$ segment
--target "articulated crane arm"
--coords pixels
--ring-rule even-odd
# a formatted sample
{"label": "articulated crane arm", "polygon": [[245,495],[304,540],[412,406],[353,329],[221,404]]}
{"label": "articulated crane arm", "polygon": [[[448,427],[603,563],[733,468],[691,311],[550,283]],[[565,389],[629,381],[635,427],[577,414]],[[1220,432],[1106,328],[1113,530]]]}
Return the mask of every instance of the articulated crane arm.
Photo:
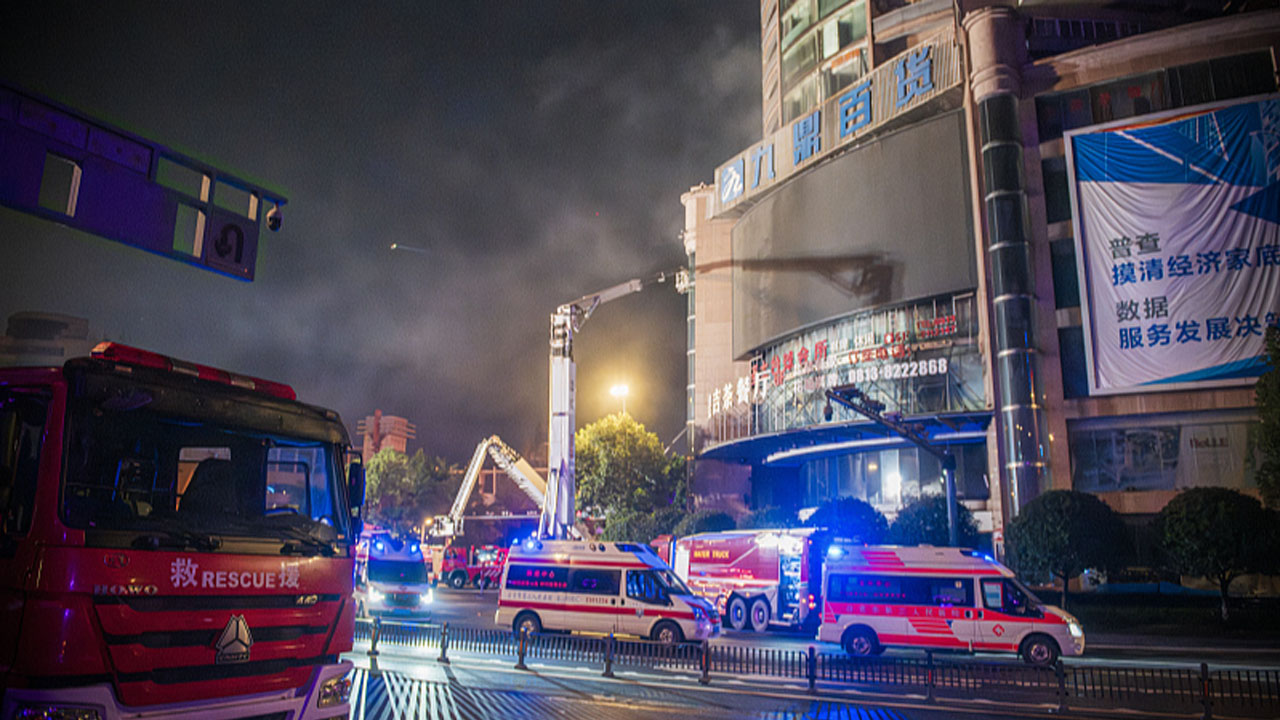
{"label": "articulated crane arm", "polygon": [[[448,515],[436,517],[434,534],[441,536],[454,536],[463,534],[465,510],[484,464],[486,454],[493,460],[494,464],[505,472],[541,509],[545,504],[547,483],[523,457],[498,437],[494,435],[480,442],[475,449],[452,507]],[[580,538],[586,536],[579,529]]]}
{"label": "articulated crane arm", "polygon": [[574,444],[576,367],[573,357],[573,336],[601,304],[642,290],[649,286],[675,279],[677,287],[683,293],[688,284],[687,270],[679,269],[660,273],[646,278],[636,278],[559,306],[551,316],[550,347],[550,407],[548,469],[548,489],[539,525],[539,538],[564,538],[576,524],[575,504]]}

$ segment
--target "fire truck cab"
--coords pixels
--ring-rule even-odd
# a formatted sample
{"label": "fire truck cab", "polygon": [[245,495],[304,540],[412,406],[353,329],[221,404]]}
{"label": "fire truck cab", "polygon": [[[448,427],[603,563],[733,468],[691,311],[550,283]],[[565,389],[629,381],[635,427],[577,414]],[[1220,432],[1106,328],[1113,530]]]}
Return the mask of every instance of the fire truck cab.
{"label": "fire truck cab", "polygon": [[714,638],[721,632],[720,616],[709,602],[697,596],[645,545],[574,540],[544,540],[530,539],[513,546],[502,576],[495,623],[518,632],[539,633],[544,630],[626,634],[670,644]]}
{"label": "fire truck cab", "polygon": [[358,570],[355,593],[359,616],[403,616],[429,618],[434,596],[427,561],[417,540],[400,540],[387,535],[378,535],[368,540],[368,559]]}
{"label": "fire truck cab", "polygon": [[299,403],[290,387],[105,342],[90,357],[73,359],[58,367],[0,368],[0,678],[0,718],[211,718],[284,717],[320,720],[348,717],[349,663],[339,658],[353,646],[352,543],[358,532],[365,477],[359,464],[345,465],[351,447],[341,418],[331,411]]}
{"label": "fire truck cab", "polygon": [[508,549],[495,546],[476,546],[450,545],[443,548],[440,554],[440,571],[436,574],[452,588],[461,589],[470,584],[482,590],[497,586],[508,554]]}
{"label": "fire truck cab", "polygon": [[1051,665],[1062,655],[1077,656],[1083,654],[1085,642],[1083,630],[1077,618],[1056,607],[1046,605],[1016,579],[1012,571],[979,551],[949,547],[864,546],[853,548],[832,548],[824,574],[824,601],[818,640],[841,644],[851,656],[875,655],[892,646],[948,650],[1014,652],[1030,664]]}

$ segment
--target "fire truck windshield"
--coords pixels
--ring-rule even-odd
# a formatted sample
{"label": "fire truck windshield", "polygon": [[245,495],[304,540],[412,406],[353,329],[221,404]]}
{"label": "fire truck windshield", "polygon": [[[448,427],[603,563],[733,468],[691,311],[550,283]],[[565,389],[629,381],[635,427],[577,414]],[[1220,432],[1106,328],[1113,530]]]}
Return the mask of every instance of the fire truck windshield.
{"label": "fire truck windshield", "polygon": [[152,388],[134,382],[125,387],[113,380],[103,384],[81,383],[70,403],[62,493],[62,517],[68,526],[107,533],[85,532],[89,544],[131,542],[136,546],[186,544],[203,550],[217,547],[221,536],[276,539],[292,543],[299,553],[330,551],[334,542],[348,533],[340,445],[325,437],[315,418],[268,405],[249,409],[228,399]]}
{"label": "fire truck windshield", "polygon": [[368,564],[367,575],[369,580],[375,582],[407,584],[422,584],[428,582],[426,566],[423,561],[410,561],[371,559]]}

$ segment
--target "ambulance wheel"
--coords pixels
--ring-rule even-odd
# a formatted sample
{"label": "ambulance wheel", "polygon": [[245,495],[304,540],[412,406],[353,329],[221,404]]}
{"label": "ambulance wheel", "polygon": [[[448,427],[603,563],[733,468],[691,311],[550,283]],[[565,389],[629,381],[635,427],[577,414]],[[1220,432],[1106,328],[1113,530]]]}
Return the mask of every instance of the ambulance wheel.
{"label": "ambulance wheel", "polygon": [[532,635],[539,634],[543,631],[540,620],[536,613],[526,611],[519,614],[515,619],[513,623],[513,630],[517,639],[519,638],[522,632]]}
{"label": "ambulance wheel", "polygon": [[665,645],[674,645],[682,643],[685,639],[680,628],[675,622],[668,620],[663,620],[656,624],[651,634],[651,639]]}
{"label": "ambulance wheel", "polygon": [[731,628],[735,630],[743,630],[747,625],[747,605],[745,599],[739,596],[734,596],[730,602],[727,611],[727,619]]}
{"label": "ambulance wheel", "polygon": [[1020,648],[1020,656],[1029,664],[1043,667],[1053,665],[1059,657],[1060,650],[1056,641],[1046,635],[1036,634],[1028,637],[1022,644]]}
{"label": "ambulance wheel", "polygon": [[769,608],[768,603],[764,598],[760,597],[751,602],[749,620],[751,629],[757,632],[763,632],[768,629],[769,619]]}
{"label": "ambulance wheel", "polygon": [[461,589],[465,587],[468,579],[465,571],[457,570],[450,574],[448,582],[453,589]]}
{"label": "ambulance wheel", "polygon": [[853,657],[868,657],[880,654],[882,649],[874,632],[866,628],[852,628],[846,631],[842,639],[842,644],[847,654]]}

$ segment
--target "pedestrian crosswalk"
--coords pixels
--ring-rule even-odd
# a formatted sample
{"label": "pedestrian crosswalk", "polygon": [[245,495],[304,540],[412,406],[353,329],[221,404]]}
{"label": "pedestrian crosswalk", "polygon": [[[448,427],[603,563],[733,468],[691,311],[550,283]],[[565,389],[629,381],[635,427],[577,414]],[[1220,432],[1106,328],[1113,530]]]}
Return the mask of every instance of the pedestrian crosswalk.
{"label": "pedestrian crosswalk", "polygon": [[635,720],[681,714],[703,717],[744,718],[763,720],[908,720],[906,716],[892,709],[862,707],[832,701],[810,701],[783,703],[782,707],[749,711],[719,705],[691,708],[683,703],[655,703],[650,700],[594,697],[583,693],[568,696],[537,693],[511,689],[475,688],[453,681],[424,680],[389,671],[372,671],[358,667],[352,672],[351,720],[480,720],[504,718],[566,720]]}

